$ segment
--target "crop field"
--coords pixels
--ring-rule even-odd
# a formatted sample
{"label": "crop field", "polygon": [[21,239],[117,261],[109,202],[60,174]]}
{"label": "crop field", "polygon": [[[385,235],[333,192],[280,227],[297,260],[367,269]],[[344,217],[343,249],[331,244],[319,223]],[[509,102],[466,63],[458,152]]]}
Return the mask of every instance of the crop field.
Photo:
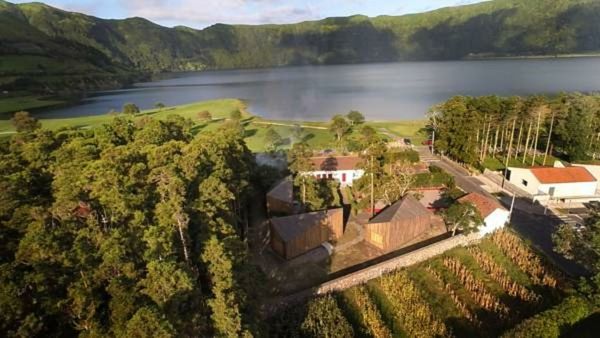
{"label": "crop field", "polygon": [[[568,280],[545,262],[526,244],[510,231],[505,230],[483,240],[475,246],[457,248],[432,259],[335,294],[310,300],[307,306],[297,306],[272,319],[273,336],[303,336],[312,334],[317,330],[321,336],[331,336],[343,326],[345,332],[352,331],[353,336],[364,337],[483,337],[511,336],[538,324],[537,317],[551,316],[553,324],[565,332],[573,325],[589,315],[589,308],[581,298],[568,297],[575,293]],[[327,303],[329,308],[337,307],[340,311],[331,311],[319,321],[316,329],[313,312],[320,303]]]}

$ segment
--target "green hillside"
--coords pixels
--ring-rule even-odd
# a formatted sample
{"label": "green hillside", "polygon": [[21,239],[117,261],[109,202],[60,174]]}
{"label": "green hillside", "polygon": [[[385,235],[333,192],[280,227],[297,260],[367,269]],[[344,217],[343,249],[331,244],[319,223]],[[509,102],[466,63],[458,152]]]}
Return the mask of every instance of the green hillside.
{"label": "green hillside", "polygon": [[581,53],[594,53],[600,50],[600,2],[591,0],[498,0],[410,15],[374,17],[354,16],[282,25],[230,25],[218,24],[199,31],[185,27],[166,28],[141,18],[107,20],[61,10],[39,3],[16,5],[0,0],[0,88],[9,90],[48,93],[78,92],[84,90],[116,87],[133,80],[141,74],[171,71],[237,68],[250,68],[310,64],[329,64],[419,60],[443,60],[473,57],[546,55]]}

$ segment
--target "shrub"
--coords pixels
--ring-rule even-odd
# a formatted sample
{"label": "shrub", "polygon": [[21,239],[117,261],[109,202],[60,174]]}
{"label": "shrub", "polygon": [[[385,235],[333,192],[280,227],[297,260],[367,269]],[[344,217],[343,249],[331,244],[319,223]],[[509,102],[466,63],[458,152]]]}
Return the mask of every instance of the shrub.
{"label": "shrub", "polygon": [[301,325],[301,330],[304,336],[309,337],[353,337],[354,333],[352,327],[342,313],[335,299],[330,294],[322,297],[311,300],[307,307],[307,314]]}
{"label": "shrub", "polygon": [[522,322],[518,325],[504,334],[503,337],[515,337],[519,338],[538,337],[559,337],[562,330],[576,323],[590,314],[590,307],[588,303],[585,299],[578,297],[569,297],[556,306],[548,310],[538,314]]}

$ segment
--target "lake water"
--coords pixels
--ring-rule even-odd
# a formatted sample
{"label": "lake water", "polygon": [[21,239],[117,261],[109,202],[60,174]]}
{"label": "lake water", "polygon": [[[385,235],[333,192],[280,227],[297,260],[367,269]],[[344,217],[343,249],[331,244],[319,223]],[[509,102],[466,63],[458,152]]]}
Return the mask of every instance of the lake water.
{"label": "lake water", "polygon": [[125,103],[132,102],[143,108],[150,108],[157,102],[174,105],[209,99],[226,98],[239,98],[248,100],[251,113],[273,119],[324,120],[337,113],[345,113],[351,110],[359,110],[370,119],[388,120],[422,118],[430,107],[455,95],[515,95],[556,93],[562,91],[578,91],[587,92],[600,90],[600,58],[571,58],[563,59],[490,60],[474,61],[420,62],[327,66],[311,66],[253,70],[233,70],[171,74],[165,79],[147,83],[140,83],[129,89],[98,93],[87,99],[80,105],[43,112],[37,115],[45,117],[65,117],[104,114],[112,109],[119,110]]}

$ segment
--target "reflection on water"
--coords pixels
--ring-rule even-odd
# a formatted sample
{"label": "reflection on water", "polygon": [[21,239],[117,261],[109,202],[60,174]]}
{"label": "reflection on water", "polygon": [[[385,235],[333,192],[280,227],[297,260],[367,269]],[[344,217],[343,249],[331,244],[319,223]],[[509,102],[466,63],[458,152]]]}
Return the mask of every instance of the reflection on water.
{"label": "reflection on water", "polygon": [[574,58],[568,59],[503,60],[471,61],[427,62],[324,66],[313,66],[252,70],[235,70],[171,74],[166,78],[158,81],[136,84],[133,88],[99,93],[83,101],[81,105],[53,110],[37,114],[41,117],[66,117],[104,114],[112,110],[120,110],[125,103],[134,103],[144,109],[150,108],[157,102],[174,105],[209,99],[226,98],[239,98],[247,100],[253,113],[269,118],[316,120],[324,120],[337,113],[345,113],[352,109],[362,111],[369,119],[405,119],[422,118],[429,107],[454,95],[486,95],[491,94],[506,95],[556,93],[562,91],[600,91],[600,58]]}

